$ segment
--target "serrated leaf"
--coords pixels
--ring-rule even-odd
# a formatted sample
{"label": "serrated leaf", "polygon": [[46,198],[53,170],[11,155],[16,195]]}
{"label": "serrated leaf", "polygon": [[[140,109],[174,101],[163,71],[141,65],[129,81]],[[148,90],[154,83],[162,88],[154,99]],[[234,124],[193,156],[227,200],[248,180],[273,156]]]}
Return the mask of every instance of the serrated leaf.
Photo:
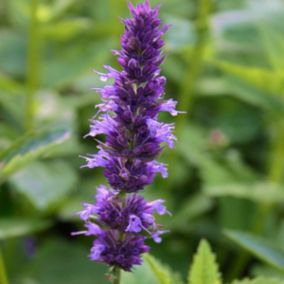
{"label": "serrated leaf", "polygon": [[233,284],[283,284],[283,280],[276,279],[270,278],[255,278],[257,279],[253,279],[237,280],[232,283]]}
{"label": "serrated leaf", "polygon": [[13,188],[25,196],[37,210],[46,210],[51,209],[59,205],[68,195],[77,182],[76,172],[67,163],[60,161],[54,161],[50,162],[35,162],[27,166],[16,173],[11,177],[10,182]]}
{"label": "serrated leaf", "polygon": [[8,238],[19,237],[27,235],[43,230],[47,228],[51,225],[51,221],[41,219],[41,220],[37,219],[15,218],[1,218],[0,223],[0,240],[6,239]]}
{"label": "serrated leaf", "polygon": [[0,184],[4,182],[9,176],[27,164],[36,159],[46,154],[57,145],[61,144],[68,139],[70,134],[68,129],[62,128],[57,128],[55,129],[49,129],[34,133],[28,134],[21,138],[4,151],[0,153]]}
{"label": "serrated leaf", "polygon": [[152,256],[148,255],[147,254],[144,258],[146,262],[149,266],[158,281],[159,284],[177,284],[181,283],[181,279],[180,279],[179,275],[176,274],[172,272],[169,268],[162,264],[156,259]]}
{"label": "serrated leaf", "polygon": [[225,232],[226,236],[259,258],[265,262],[283,271],[284,271],[284,252],[282,248],[277,246],[276,244],[257,236],[242,232],[238,231],[230,231]]}
{"label": "serrated leaf", "polygon": [[197,252],[194,257],[193,263],[190,269],[188,277],[188,283],[191,284],[221,284],[220,274],[219,274],[218,270],[218,266],[216,262],[216,258],[212,251],[211,250],[210,246],[206,240],[202,240],[199,245]]}

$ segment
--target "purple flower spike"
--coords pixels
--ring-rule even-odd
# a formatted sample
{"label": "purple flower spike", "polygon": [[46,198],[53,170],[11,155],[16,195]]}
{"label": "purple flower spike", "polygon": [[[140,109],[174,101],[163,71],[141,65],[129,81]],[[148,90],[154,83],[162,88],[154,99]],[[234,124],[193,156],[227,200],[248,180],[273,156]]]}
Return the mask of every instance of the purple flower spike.
{"label": "purple flower spike", "polygon": [[180,112],[176,110],[177,102],[172,99],[163,99],[166,79],[160,75],[160,66],[166,56],[161,52],[164,45],[162,37],[169,27],[168,25],[162,25],[158,15],[160,7],[150,8],[150,0],[135,6],[129,3],[129,7],[132,17],[123,20],[125,31],[121,38],[121,50],[112,51],[117,57],[122,70],[116,70],[105,64],[105,73],[97,72],[102,82],[108,82],[111,78],[112,85],[94,89],[101,97],[102,103],[97,105],[98,113],[91,122],[90,130],[87,135],[97,140],[96,136],[101,135],[105,137],[104,142],[98,141],[98,152],[85,157],[87,168],[104,167],[104,175],[112,188],[102,186],[98,187],[94,204],[84,203],[84,209],[79,213],[81,220],[85,222],[86,231],[74,233],[95,237],[90,256],[91,260],[106,263],[111,266],[130,271],[134,265],[141,264],[141,254],[149,251],[149,247],[145,243],[146,238],[150,238],[158,244],[162,241],[161,235],[166,232],[156,221],[154,214],[163,215],[169,213],[165,207],[163,199],[148,202],[137,193],[152,182],[158,173],[164,178],[168,177],[166,166],[156,160],[165,145],[173,149],[176,139],[173,134],[174,124],[163,123],[158,120],[159,112],[168,112],[174,117]]}

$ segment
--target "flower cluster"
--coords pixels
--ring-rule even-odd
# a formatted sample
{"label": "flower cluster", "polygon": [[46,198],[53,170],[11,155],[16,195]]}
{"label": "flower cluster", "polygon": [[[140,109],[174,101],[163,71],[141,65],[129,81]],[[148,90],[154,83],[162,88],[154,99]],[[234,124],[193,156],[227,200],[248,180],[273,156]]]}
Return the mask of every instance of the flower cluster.
{"label": "flower cluster", "polygon": [[[78,233],[96,237],[90,255],[92,260],[106,263],[112,266],[121,268],[127,271],[131,270],[132,266],[141,263],[141,254],[149,251],[149,247],[145,243],[146,238],[151,237],[156,242],[161,242],[161,234],[165,232],[155,221],[154,213],[161,215],[168,213],[161,200],[148,202],[137,193],[152,182],[158,172],[165,178],[168,174],[165,165],[155,160],[161,152],[165,143],[171,148],[174,146],[175,137],[172,132],[175,125],[159,122],[158,114],[165,111],[173,115],[179,114],[175,109],[176,101],[163,99],[166,78],[160,75],[160,66],[164,59],[161,48],[165,45],[162,37],[168,28],[167,24],[163,27],[158,16],[159,7],[151,8],[148,0],[144,2],[134,7],[130,2],[129,7],[132,17],[123,21],[125,25],[125,32],[121,38],[122,49],[113,51],[123,71],[116,70],[109,66],[105,66],[106,73],[97,72],[103,82],[112,79],[112,85],[108,85],[103,88],[94,88],[102,97],[102,103],[98,105],[98,115],[92,120],[90,130],[87,136],[93,137],[98,143],[98,153],[85,156],[87,168],[103,167],[105,176],[111,187],[100,186],[97,190],[96,200],[94,204],[84,203],[84,209],[79,213],[81,218],[85,223],[86,230]],[[98,134],[105,137],[104,141],[99,141],[95,138]]]}

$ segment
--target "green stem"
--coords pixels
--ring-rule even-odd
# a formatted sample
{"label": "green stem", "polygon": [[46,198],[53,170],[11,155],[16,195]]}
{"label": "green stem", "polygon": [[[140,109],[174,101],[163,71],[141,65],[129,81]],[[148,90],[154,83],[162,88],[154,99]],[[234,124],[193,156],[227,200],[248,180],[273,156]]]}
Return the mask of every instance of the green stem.
{"label": "green stem", "polygon": [[[189,53],[185,59],[189,67],[187,69],[184,75],[182,82],[180,93],[179,105],[182,110],[186,111],[190,108],[192,109],[196,86],[196,83],[199,77],[202,70],[203,62],[204,57],[207,44],[209,29],[209,19],[211,4],[211,0],[198,0],[198,6],[197,17],[195,27],[197,35],[197,41],[191,53]],[[186,123],[187,115],[180,115],[177,119],[176,125],[177,129],[177,135],[181,131],[185,123]]]}
{"label": "green stem", "polygon": [[[178,108],[183,111],[186,111],[193,108],[193,102],[195,94],[196,84],[202,70],[206,47],[207,45],[209,30],[209,20],[211,5],[211,0],[199,0],[198,3],[197,15],[195,25],[197,36],[197,41],[191,52],[187,53],[185,60],[188,67],[184,75],[180,89],[180,93],[178,103]],[[185,114],[181,114],[177,117],[176,122],[176,136],[179,138],[186,123],[187,119],[187,113]],[[169,160],[168,164],[169,172],[173,172],[173,168],[176,162],[177,158],[176,154],[172,151],[169,155],[168,160]],[[173,186],[174,181],[173,179],[173,175],[170,175],[167,181],[164,186],[170,190]]]}
{"label": "green stem", "polygon": [[31,0],[30,22],[29,35],[29,41],[27,59],[27,86],[26,103],[25,122],[25,126],[27,130],[32,130],[34,127],[35,103],[35,94],[38,86],[39,72],[39,51],[40,47],[39,40],[39,31],[38,26],[39,26],[37,14],[38,6],[38,0]]}
{"label": "green stem", "polygon": [[0,2],[0,24],[3,25],[8,25],[9,23],[9,4],[7,0],[4,0]]}
{"label": "green stem", "polygon": [[3,284],[8,284],[8,280],[5,267],[2,253],[1,248],[0,250],[0,283]]}
{"label": "green stem", "polygon": [[113,272],[113,284],[120,284],[121,273],[121,269],[117,268],[115,268]]}

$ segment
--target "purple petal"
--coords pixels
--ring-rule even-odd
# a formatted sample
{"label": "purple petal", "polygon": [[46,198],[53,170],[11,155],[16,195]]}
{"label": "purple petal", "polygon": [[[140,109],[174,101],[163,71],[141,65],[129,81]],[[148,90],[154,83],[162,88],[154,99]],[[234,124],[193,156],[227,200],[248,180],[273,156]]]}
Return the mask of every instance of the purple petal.
{"label": "purple petal", "polygon": [[135,215],[130,215],[129,218],[129,223],[127,229],[126,227],[126,231],[130,232],[134,232],[137,233],[141,231],[142,229],[142,223],[140,219],[140,218]]}
{"label": "purple petal", "polygon": [[153,211],[156,211],[159,215],[163,215],[167,213],[166,207],[163,204],[165,201],[161,199],[159,199],[154,201],[153,201],[149,203],[149,205]]}
{"label": "purple petal", "polygon": [[78,212],[79,215],[81,220],[86,221],[90,218],[90,216],[96,213],[96,209],[94,205],[89,203],[83,203],[84,209],[84,210]]}

